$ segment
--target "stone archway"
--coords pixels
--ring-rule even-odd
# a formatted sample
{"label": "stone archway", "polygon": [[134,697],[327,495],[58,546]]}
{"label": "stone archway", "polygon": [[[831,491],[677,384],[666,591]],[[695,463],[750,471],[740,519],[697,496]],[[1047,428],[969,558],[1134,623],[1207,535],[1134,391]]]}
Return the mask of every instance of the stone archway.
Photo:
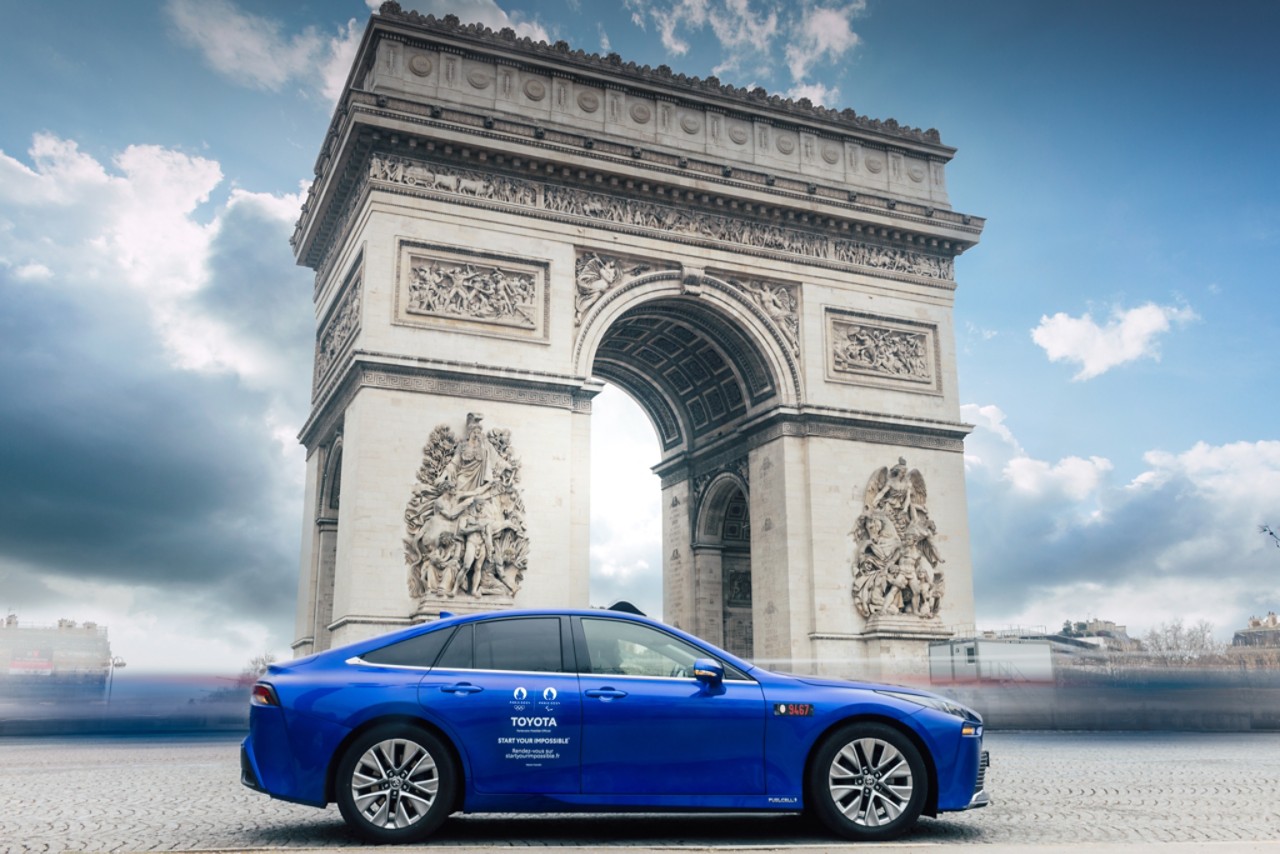
{"label": "stone archway", "polygon": [[695,587],[693,620],[699,634],[730,651],[749,659],[754,656],[750,511],[744,464],[734,470],[705,475],[695,486],[696,523],[693,550]]}
{"label": "stone archway", "polygon": [[[588,604],[591,400],[607,380],[639,401],[659,435],[665,619],[762,660],[800,669],[848,673],[851,663],[922,657],[923,644],[973,620],[966,514],[952,323],[954,257],[977,242],[983,221],[950,209],[944,168],[954,153],[937,134],[701,81],[401,10],[391,2],[372,18],[323,147],[292,243],[300,262],[314,269],[317,334],[311,415],[300,436],[309,456],[296,651],[304,653],[449,611]],[[339,481],[342,504],[325,504]]]}

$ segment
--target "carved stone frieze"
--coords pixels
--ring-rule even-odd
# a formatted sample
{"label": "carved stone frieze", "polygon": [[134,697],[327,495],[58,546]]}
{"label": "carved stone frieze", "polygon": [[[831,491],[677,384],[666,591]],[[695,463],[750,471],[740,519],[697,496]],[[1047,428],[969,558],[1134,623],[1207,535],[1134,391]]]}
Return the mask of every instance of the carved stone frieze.
{"label": "carved stone frieze", "polygon": [[574,323],[578,327],[586,314],[605,293],[650,270],[649,265],[630,262],[624,258],[592,252],[579,254],[575,262],[575,275],[576,289]]}
{"label": "carved stone frieze", "polygon": [[407,536],[404,542],[410,596],[419,602],[419,610],[428,610],[430,604],[461,596],[477,599],[484,597],[513,598],[518,593],[527,567],[529,543],[525,527],[524,508],[520,486],[520,462],[513,451],[509,429],[483,429],[481,413],[469,413],[461,438],[446,423],[436,426],[425,445],[415,487],[405,510]]}
{"label": "carved stone frieze", "polygon": [[867,314],[829,309],[827,313],[828,377],[841,381],[877,384],[936,393],[940,391],[936,333],[936,328],[931,325]]}
{"label": "carved stone frieze", "polygon": [[742,291],[752,299],[777,327],[790,347],[793,354],[798,355],[800,351],[798,286],[771,283],[752,279],[729,278],[728,282]]}
{"label": "carved stone frieze", "polygon": [[935,546],[936,526],[928,516],[926,483],[918,469],[908,469],[905,459],[900,456],[896,465],[877,469],[870,477],[864,490],[862,511],[851,534],[855,539],[852,594],[856,611],[865,618],[876,616],[913,615],[921,619],[935,619],[945,591],[945,578],[940,566],[944,563]]}
{"label": "carved stone frieze", "polygon": [[852,267],[950,282],[954,275],[953,259],[910,249],[832,238],[818,232],[758,221],[749,217],[714,214],[686,206],[675,206],[629,197],[453,167],[396,156],[372,155],[369,180],[428,190],[461,198],[510,204],[564,217],[585,218],[597,223],[651,231],[665,236],[739,245],[757,249],[824,260]]}
{"label": "carved stone frieze", "polygon": [[423,258],[423,262],[411,268],[406,311],[415,314],[460,317],[485,322],[531,328],[536,326],[536,310],[537,284],[533,276],[488,265],[450,264]]}
{"label": "carved stone frieze", "polygon": [[443,326],[456,330],[464,329],[472,333],[545,340],[548,305],[545,262],[502,256],[492,253],[459,251],[455,248],[402,240],[398,276],[396,322],[401,324]]}
{"label": "carved stone frieze", "polygon": [[743,218],[703,213],[695,210],[560,186],[546,185],[544,189],[545,208],[549,211],[659,231],[667,235],[679,235],[704,238],[719,242],[733,243],[815,257],[827,257],[826,237],[796,229],[756,222]]}
{"label": "carved stone frieze", "polygon": [[437,167],[425,161],[387,155],[375,155],[371,158],[369,175],[371,179],[483,199],[489,199],[524,206],[537,206],[537,188],[532,182],[507,178],[500,175],[450,167]]}
{"label": "carved stone frieze", "polygon": [[313,398],[318,394],[324,380],[328,375],[339,357],[347,348],[360,328],[362,289],[362,275],[357,270],[346,283],[328,317],[322,324],[317,337],[313,385]]}
{"label": "carved stone frieze", "polygon": [[922,252],[895,247],[886,247],[846,240],[834,240],[832,244],[833,257],[837,260],[859,266],[938,279],[954,279],[954,262],[953,258],[930,255]]}

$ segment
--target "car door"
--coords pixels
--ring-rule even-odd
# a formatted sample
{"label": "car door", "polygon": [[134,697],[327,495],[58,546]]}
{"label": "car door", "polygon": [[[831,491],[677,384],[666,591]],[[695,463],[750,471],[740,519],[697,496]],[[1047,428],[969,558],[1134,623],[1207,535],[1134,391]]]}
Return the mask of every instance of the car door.
{"label": "car door", "polygon": [[579,791],[581,705],[577,675],[573,671],[568,619],[556,615],[482,620],[461,625],[419,688],[419,701],[441,717],[459,738],[459,749],[466,753],[475,790],[487,793],[575,793]]}
{"label": "car door", "polygon": [[734,668],[727,668],[725,681],[713,689],[693,678],[693,661],[714,656],[676,636],[644,623],[615,618],[574,617],[583,700],[582,773],[583,794],[694,795],[762,794],[765,790],[764,757],[765,702],[759,684]]}

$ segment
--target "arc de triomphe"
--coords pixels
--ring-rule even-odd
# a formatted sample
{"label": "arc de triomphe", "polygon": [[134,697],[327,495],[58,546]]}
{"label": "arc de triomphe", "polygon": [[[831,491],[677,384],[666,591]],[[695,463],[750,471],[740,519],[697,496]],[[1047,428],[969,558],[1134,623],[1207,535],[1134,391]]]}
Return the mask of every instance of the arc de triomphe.
{"label": "arc de triomphe", "polygon": [[401,10],[392,2],[372,17],[316,164],[316,176],[292,241],[300,263],[314,269],[317,336],[312,413],[301,434],[309,459],[295,652],[305,654],[440,614],[497,608],[588,605],[591,400],[607,380],[628,392],[648,414],[660,442],[664,619],[757,660],[818,672],[894,670],[974,615],[952,317],[955,256],[977,242],[983,221],[951,210],[943,176],[953,152],[937,134],[624,62]]}

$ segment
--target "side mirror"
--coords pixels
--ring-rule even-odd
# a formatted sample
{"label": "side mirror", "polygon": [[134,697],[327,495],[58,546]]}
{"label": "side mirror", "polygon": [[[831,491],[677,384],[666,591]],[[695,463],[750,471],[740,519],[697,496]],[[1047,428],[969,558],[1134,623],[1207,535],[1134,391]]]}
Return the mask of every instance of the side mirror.
{"label": "side mirror", "polygon": [[701,658],[695,661],[693,668],[694,677],[698,681],[709,687],[719,686],[724,681],[724,670],[722,665],[713,659]]}

